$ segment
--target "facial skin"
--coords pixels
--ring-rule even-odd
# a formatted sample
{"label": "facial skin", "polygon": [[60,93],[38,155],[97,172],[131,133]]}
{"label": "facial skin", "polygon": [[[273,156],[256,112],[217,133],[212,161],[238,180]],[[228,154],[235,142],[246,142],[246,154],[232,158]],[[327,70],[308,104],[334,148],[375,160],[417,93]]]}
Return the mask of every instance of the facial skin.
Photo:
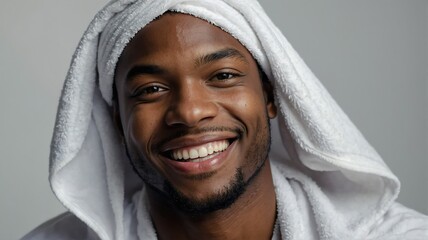
{"label": "facial skin", "polygon": [[[117,94],[114,109],[117,121],[127,147],[128,154],[135,169],[142,179],[150,186],[149,196],[157,207],[162,202],[178,214],[209,214],[220,209],[233,208],[241,198],[248,198],[258,192],[269,190],[269,203],[274,205],[274,194],[269,164],[266,164],[270,141],[270,134],[268,119],[276,116],[276,108],[272,101],[272,92],[269,84],[262,81],[255,61],[245,47],[227,33],[203,20],[185,14],[165,14],[139,31],[123,51],[116,69],[115,83]],[[187,155],[194,159],[178,159]],[[153,216],[157,228],[162,228],[156,224],[158,218]],[[259,197],[265,201],[267,197]]]}

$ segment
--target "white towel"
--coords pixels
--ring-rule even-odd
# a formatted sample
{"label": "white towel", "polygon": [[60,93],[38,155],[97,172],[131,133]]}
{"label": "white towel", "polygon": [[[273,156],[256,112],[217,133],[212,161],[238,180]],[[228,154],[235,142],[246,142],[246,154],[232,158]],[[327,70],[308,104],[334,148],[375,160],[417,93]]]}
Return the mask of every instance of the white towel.
{"label": "white towel", "polygon": [[[130,239],[129,230],[133,217],[129,216],[129,206],[137,207],[136,212],[146,212],[139,202],[145,199],[137,192],[143,185],[129,167],[111,117],[110,110],[112,99],[112,84],[115,66],[122,51],[133,36],[143,27],[156,17],[169,10],[190,14],[206,20],[234,36],[251,52],[274,86],[276,103],[280,110],[277,119],[272,122],[273,144],[270,155],[272,161],[274,180],[277,194],[280,231],[283,239],[310,239],[305,224],[309,221],[301,214],[303,209],[314,216],[316,226],[314,230],[320,239],[358,239],[368,235],[391,207],[399,192],[400,183],[335,102],[285,38],[267,16],[256,0],[119,0],[108,3],[106,7],[98,13],[84,34],[74,55],[70,69],[66,78],[60,102],[51,148],[50,180],[53,191],[64,206],[91,228],[102,239]],[[138,222],[151,223],[148,214],[140,214]],[[140,235],[152,234],[146,238],[154,238],[153,233],[141,229]],[[300,219],[292,222],[289,218]]]}

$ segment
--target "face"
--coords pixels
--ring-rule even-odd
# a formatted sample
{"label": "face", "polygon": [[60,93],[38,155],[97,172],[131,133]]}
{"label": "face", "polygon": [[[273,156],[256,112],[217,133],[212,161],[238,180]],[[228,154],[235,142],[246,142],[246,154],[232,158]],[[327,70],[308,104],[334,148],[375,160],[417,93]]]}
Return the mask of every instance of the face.
{"label": "face", "polygon": [[246,186],[262,167],[267,158],[270,142],[269,119],[275,116],[276,110],[272,100],[269,84],[262,83],[257,65],[249,52],[235,39],[227,33],[203,20],[185,14],[165,14],[139,31],[127,46],[120,57],[116,70],[115,81],[116,91],[115,114],[126,144],[129,157],[136,171],[146,183],[183,208],[191,206],[211,209],[222,208],[231,203],[244,191]]}

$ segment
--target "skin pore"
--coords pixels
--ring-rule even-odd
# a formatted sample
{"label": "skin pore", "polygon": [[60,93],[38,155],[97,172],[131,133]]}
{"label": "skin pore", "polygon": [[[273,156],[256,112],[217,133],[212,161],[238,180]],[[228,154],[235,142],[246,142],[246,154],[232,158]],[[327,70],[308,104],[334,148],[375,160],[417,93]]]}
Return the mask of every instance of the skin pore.
{"label": "skin pore", "polygon": [[114,114],[126,145],[128,155],[135,170],[148,186],[147,190],[150,206],[150,212],[159,239],[271,239],[275,218],[275,196],[268,156],[270,140],[269,118],[276,117],[276,108],[273,102],[272,89],[267,81],[262,81],[255,61],[247,49],[227,33],[207,22],[189,15],[175,13],[163,15],[140,30],[123,51],[118,63],[115,76],[116,97],[114,105]]}

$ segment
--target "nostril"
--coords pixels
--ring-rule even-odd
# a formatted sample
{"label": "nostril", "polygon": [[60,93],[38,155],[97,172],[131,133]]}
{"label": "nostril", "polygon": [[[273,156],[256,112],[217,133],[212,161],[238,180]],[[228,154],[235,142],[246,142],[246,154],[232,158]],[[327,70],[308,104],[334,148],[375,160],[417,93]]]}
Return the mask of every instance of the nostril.
{"label": "nostril", "polygon": [[185,101],[177,102],[170,106],[166,115],[165,120],[168,126],[179,124],[179,125],[184,125],[190,127],[196,126],[200,122],[208,119],[213,118],[217,115],[218,111],[217,106],[213,103],[206,101],[200,100],[198,101]]}

